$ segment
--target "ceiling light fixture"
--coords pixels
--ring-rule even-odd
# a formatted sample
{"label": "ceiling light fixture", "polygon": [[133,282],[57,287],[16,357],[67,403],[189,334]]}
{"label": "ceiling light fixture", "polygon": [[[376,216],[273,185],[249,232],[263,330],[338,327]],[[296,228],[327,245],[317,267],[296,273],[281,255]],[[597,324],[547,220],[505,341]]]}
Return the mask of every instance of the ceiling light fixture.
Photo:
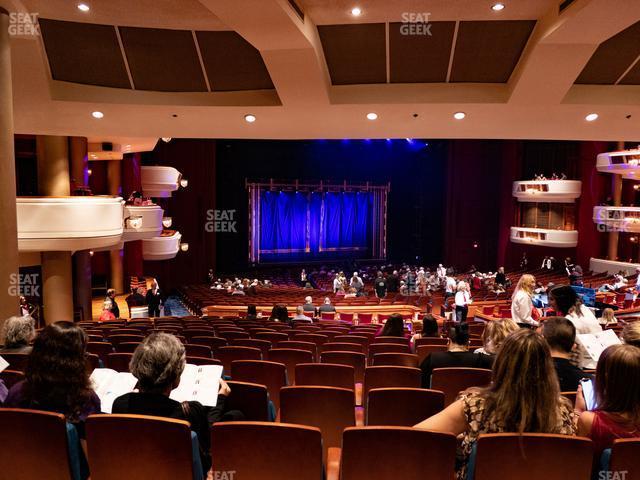
{"label": "ceiling light fixture", "polygon": [[172,139],[172,137],[161,137],[162,141],[166,143],[169,143]]}
{"label": "ceiling light fixture", "polygon": [[369,114],[368,112],[366,116],[368,120],[375,120],[379,117],[378,116],[375,112],[370,112]]}
{"label": "ceiling light fixture", "polygon": [[356,17],[360,16],[362,14],[362,10],[358,7],[355,7],[351,10],[351,14]]}
{"label": "ceiling light fixture", "polygon": [[465,118],[466,117],[466,113],[464,112],[457,112],[452,116],[457,120],[461,120]]}
{"label": "ceiling light fixture", "polygon": [[81,3],[77,5],[78,10],[79,10],[86,13],[87,12],[91,9],[90,8],[87,4],[83,3]]}
{"label": "ceiling light fixture", "polygon": [[505,7],[506,6],[502,3],[496,3],[491,7],[493,11],[500,11],[504,9]]}
{"label": "ceiling light fixture", "polygon": [[249,123],[252,123],[256,121],[256,116],[252,114],[248,114],[244,116],[245,121]]}
{"label": "ceiling light fixture", "polygon": [[94,111],[93,113],[92,111],[92,116],[97,119],[102,119],[104,116],[103,112],[99,111]]}
{"label": "ceiling light fixture", "polygon": [[589,122],[592,122],[598,119],[599,115],[596,113],[591,113],[585,116],[585,120]]}

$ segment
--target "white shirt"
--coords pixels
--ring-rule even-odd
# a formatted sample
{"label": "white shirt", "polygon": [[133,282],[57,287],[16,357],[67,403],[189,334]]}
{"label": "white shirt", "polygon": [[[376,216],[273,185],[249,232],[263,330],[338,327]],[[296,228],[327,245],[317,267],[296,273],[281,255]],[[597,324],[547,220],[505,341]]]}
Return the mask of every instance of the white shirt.
{"label": "white shirt", "polygon": [[437,276],[442,278],[446,276],[446,268],[444,267],[438,267],[437,270]]}
{"label": "white shirt", "polygon": [[565,316],[575,325],[577,335],[578,334],[594,334],[602,332],[602,328],[595,316],[590,309],[583,305],[580,305],[580,317],[575,311]]}
{"label": "white shirt", "polygon": [[456,281],[453,277],[448,277],[447,276],[445,289],[446,293],[453,293],[457,285]]}
{"label": "white shirt", "polygon": [[537,321],[533,319],[532,314],[533,310],[533,306],[531,298],[525,290],[519,289],[512,298],[511,315],[514,322],[528,324],[536,326],[539,325]]}
{"label": "white shirt", "polygon": [[341,280],[339,278],[335,278],[333,281],[333,287],[334,291],[335,291],[339,290],[342,284]]}
{"label": "white shirt", "polygon": [[455,305],[458,306],[462,307],[467,305],[472,302],[471,301],[470,295],[468,292],[464,291],[458,291],[455,295]]}

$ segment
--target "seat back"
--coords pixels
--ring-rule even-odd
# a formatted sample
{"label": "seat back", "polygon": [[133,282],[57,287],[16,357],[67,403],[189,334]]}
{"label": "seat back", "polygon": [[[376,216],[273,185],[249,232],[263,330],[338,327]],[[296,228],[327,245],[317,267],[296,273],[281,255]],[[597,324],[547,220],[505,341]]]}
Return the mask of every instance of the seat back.
{"label": "seat back", "polygon": [[293,385],[296,383],[295,374],[296,365],[302,363],[310,363],[314,361],[314,357],[312,353],[307,350],[303,350],[288,348],[277,348],[269,350],[269,360],[271,361],[285,364],[287,371],[288,384]]}
{"label": "seat back", "polygon": [[268,355],[268,351],[272,348],[272,343],[267,340],[263,340],[252,338],[243,338],[231,341],[233,346],[242,346],[256,348],[260,349],[262,353],[262,357],[267,359]]}
{"label": "seat back", "polygon": [[448,343],[448,339],[444,338],[436,337],[422,337],[424,338],[419,338],[415,340],[415,346],[416,348],[422,345],[445,345],[445,347]]}
{"label": "seat back", "polygon": [[304,341],[311,342],[317,345],[318,347],[323,344],[329,342],[329,336],[325,335],[313,333],[298,333],[294,335],[293,340],[300,341]]}
{"label": "seat back", "polygon": [[548,480],[585,479],[590,478],[593,457],[592,444],[591,440],[585,438],[548,434],[524,433],[526,434],[489,434],[481,435],[477,442],[477,449],[475,457],[475,473],[474,480],[494,480],[498,478],[510,479],[535,480],[543,479]]}
{"label": "seat back", "polygon": [[247,422],[227,422],[214,424],[211,431],[214,479],[224,472],[234,472],[234,478],[241,479],[279,480],[285,479],[306,480],[320,480],[323,475],[322,441],[320,430],[316,428],[279,423]]}
{"label": "seat back", "polygon": [[288,341],[283,341],[278,343],[277,348],[288,348],[308,351],[312,353],[314,359],[318,358],[317,357],[317,347],[315,343],[309,342],[298,341],[292,340],[293,341],[286,340]]}
{"label": "seat back", "polygon": [[0,452],[1,478],[16,480],[28,480],[42,478],[49,480],[69,480],[72,476],[69,460],[69,452],[66,422],[64,416],[60,414],[32,410],[12,409],[0,409],[0,446]]}
{"label": "seat back", "polygon": [[364,375],[366,363],[366,357],[363,353],[347,352],[325,352],[320,355],[320,363],[326,363],[347,365],[354,367],[355,383],[362,383],[364,380]]}
{"label": "seat back", "polygon": [[231,366],[231,376],[234,381],[239,381],[259,384],[266,386],[269,393],[270,400],[274,403],[276,410],[280,408],[280,389],[286,385],[286,368],[284,364],[269,361],[253,360],[235,360]]}
{"label": "seat back", "polygon": [[245,420],[250,421],[270,421],[268,401],[269,403],[268,392],[266,386],[253,383],[234,381],[229,381],[228,384],[231,390],[230,394],[227,398],[225,405],[225,410],[238,410],[243,413]]}
{"label": "seat back", "polygon": [[406,426],[411,427],[439,412],[444,408],[444,392],[418,388],[380,388],[368,390],[366,425]]}
{"label": "seat back", "polygon": [[[449,480],[454,479],[456,439],[454,434],[434,432],[404,427],[359,427],[357,428],[347,428],[344,432],[342,448],[340,477],[345,480],[367,480],[371,479],[382,480]],[[380,455],[382,451],[389,455],[389,460],[381,461]]]}
{"label": "seat back", "polygon": [[296,365],[296,384],[300,386],[306,385],[309,386],[325,386],[350,389],[354,390],[355,384],[354,367],[346,365],[331,364],[325,363],[305,363]]}
{"label": "seat back", "polygon": [[227,346],[218,348],[215,359],[216,358],[221,361],[223,365],[225,374],[228,375],[231,370],[231,363],[236,360],[262,360],[262,354],[260,349],[251,347],[235,346]]}
{"label": "seat back", "polygon": [[368,346],[369,358],[372,359],[373,355],[381,353],[411,353],[409,346],[404,344],[394,343],[373,343]]}
{"label": "seat back", "polygon": [[14,385],[19,382],[24,380],[25,376],[24,372],[13,370],[5,370],[0,373],[0,379],[2,379],[8,390]]}
{"label": "seat back", "polygon": [[117,353],[133,353],[140,344],[139,342],[120,342],[120,343],[116,345],[115,349]]}
{"label": "seat back", "polygon": [[417,368],[389,366],[374,366],[365,368],[363,394],[363,398],[366,399],[369,391],[375,388],[402,387],[413,388],[420,388],[421,384],[421,370]]}
{"label": "seat back", "polygon": [[372,365],[377,366],[401,366],[418,368],[418,356],[414,354],[402,353],[380,353],[373,355]]}
{"label": "seat back", "polygon": [[410,339],[405,337],[389,336],[381,336],[374,338],[374,344],[386,343],[406,345],[408,346],[410,342]]}
{"label": "seat back", "polygon": [[365,347],[362,345],[357,343],[335,342],[328,342],[319,346],[320,353],[328,351],[346,351],[360,353],[365,353]]}
{"label": "seat back", "polygon": [[91,415],[86,422],[86,431],[89,462],[92,480],[141,479],[152,478],[156,480],[191,480],[195,478],[193,470],[193,454],[190,424],[185,421],[150,416],[109,414],[110,415]]}
{"label": "seat back", "polygon": [[9,369],[16,371],[25,372],[28,362],[29,354],[25,353],[2,353],[1,355],[9,364]]}
{"label": "seat back", "polygon": [[112,353],[107,355],[105,367],[115,370],[119,372],[129,372],[129,365],[132,358],[133,354],[129,353]]}
{"label": "seat back", "polygon": [[638,454],[640,451],[640,439],[635,438],[633,439],[623,439],[615,440],[612,447],[609,468],[609,472],[627,472],[626,477],[628,479],[640,478],[640,465],[638,461]]}
{"label": "seat back", "polygon": [[285,341],[289,340],[289,336],[285,333],[277,332],[259,332],[254,335],[254,338],[264,340],[270,341],[273,347],[277,346],[278,342]]}
{"label": "seat back", "polygon": [[457,367],[451,367],[449,368],[437,368],[432,370],[431,385],[432,389],[444,392],[445,396],[445,407],[454,402],[459,393],[471,387],[483,387],[487,385],[491,382],[491,370],[485,369]]}
{"label": "seat back", "polygon": [[87,344],[87,352],[98,355],[103,362],[106,362],[107,354],[114,353],[114,349],[111,343],[102,341],[103,342],[93,342],[89,341]]}
{"label": "seat back", "polygon": [[110,343],[116,347],[121,343],[129,342],[130,343],[140,343],[144,340],[144,336],[139,334],[138,335],[134,334],[122,334],[118,335],[109,335],[108,339]]}
{"label": "seat back", "polygon": [[432,353],[437,352],[447,352],[447,345],[439,345],[423,344],[416,347],[416,353],[418,356],[418,360],[420,364]]}
{"label": "seat back", "polygon": [[355,426],[354,394],[353,390],[331,387],[309,386],[282,387],[281,394],[281,403],[280,418],[282,422],[298,424],[316,427],[320,429],[322,434],[325,458],[328,448],[340,448],[343,430],[350,426]]}

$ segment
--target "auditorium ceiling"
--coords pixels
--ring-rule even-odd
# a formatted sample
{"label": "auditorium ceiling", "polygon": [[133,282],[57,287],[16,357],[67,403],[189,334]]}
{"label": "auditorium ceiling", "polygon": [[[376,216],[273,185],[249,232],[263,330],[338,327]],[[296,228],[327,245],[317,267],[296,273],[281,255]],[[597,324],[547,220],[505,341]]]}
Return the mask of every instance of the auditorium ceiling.
{"label": "auditorium ceiling", "polygon": [[[78,10],[79,0],[0,0],[0,5],[12,12],[38,15],[38,35],[18,34],[11,37],[16,133],[82,135],[94,140],[148,146],[159,137],[251,138],[501,138],[613,140],[640,141],[640,3],[636,0],[503,0],[504,9],[496,11],[492,0],[83,0],[90,10]],[[584,120],[591,113],[598,113],[597,121]],[[455,112],[465,112],[465,119],[455,120]],[[103,112],[103,119],[92,118],[93,111]],[[247,114],[255,115],[256,122],[244,121]],[[377,120],[367,120],[367,113],[377,113]]]}

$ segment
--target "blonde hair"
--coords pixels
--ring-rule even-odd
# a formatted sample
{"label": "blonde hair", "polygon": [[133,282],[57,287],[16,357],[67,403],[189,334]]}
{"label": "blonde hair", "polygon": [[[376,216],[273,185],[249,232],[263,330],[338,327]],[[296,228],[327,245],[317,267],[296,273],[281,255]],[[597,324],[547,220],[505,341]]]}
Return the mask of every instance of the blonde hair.
{"label": "blonde hair", "polygon": [[514,297],[517,292],[521,290],[526,292],[529,296],[533,296],[533,292],[535,285],[535,277],[530,274],[523,274],[520,278],[514,291]]}
{"label": "blonde hair", "polygon": [[605,308],[602,312],[602,316],[601,317],[603,321],[604,319],[604,324],[606,325],[618,322],[615,318],[613,309],[609,308]]}
{"label": "blonde hair", "polygon": [[484,349],[487,354],[496,354],[499,350],[507,336],[521,328],[511,319],[501,319],[487,322],[487,324],[482,334],[482,338]]}
{"label": "blonde hair", "polygon": [[640,320],[632,323],[628,323],[624,328],[622,333],[622,337],[625,343],[638,347],[640,347]]}

